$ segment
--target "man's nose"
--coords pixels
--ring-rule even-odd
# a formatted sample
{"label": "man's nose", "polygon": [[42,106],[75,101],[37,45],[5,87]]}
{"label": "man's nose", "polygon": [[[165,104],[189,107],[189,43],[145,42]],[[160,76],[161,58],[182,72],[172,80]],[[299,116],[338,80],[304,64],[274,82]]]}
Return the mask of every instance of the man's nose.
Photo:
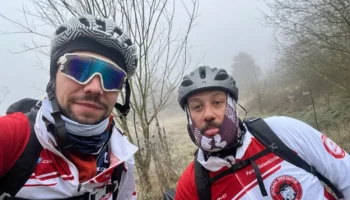
{"label": "man's nose", "polygon": [[87,93],[92,93],[98,95],[102,95],[103,93],[103,89],[101,84],[101,80],[100,76],[96,75],[94,75],[94,76],[84,87],[84,92]]}
{"label": "man's nose", "polygon": [[206,107],[205,105],[204,112],[204,120],[208,122],[213,121],[215,119],[215,115],[211,107],[207,105]]}

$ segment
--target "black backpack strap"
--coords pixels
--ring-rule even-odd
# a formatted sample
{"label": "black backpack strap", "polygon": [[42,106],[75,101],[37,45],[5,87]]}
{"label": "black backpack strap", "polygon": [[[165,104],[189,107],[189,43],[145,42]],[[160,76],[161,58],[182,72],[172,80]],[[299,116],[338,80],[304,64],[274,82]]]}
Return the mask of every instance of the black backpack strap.
{"label": "black backpack strap", "polygon": [[244,122],[247,126],[248,129],[253,136],[266,147],[273,146],[275,147],[274,152],[276,155],[294,165],[305,170],[306,171],[318,177],[318,179],[328,185],[336,195],[336,196],[341,199],[345,197],[342,194],[328,179],[318,172],[314,167],[310,165],[300,157],[283,142],[266,123],[263,119],[259,118],[247,118]]}
{"label": "black backpack strap", "polygon": [[[113,194],[112,199],[115,200],[117,199],[120,185],[120,181],[121,181],[122,174],[124,170],[125,163],[121,163],[115,168],[112,174],[112,184],[107,186],[106,191],[106,193],[110,193],[113,192]],[[112,120],[109,132],[110,132],[112,136],[113,128],[116,128],[121,135],[124,135],[122,131],[117,127],[115,126],[115,122],[116,121]]]}
{"label": "black backpack strap", "polygon": [[[274,149],[273,147],[269,147],[264,150],[265,151],[260,152],[257,154],[246,160],[243,160],[233,165],[228,169],[212,177],[209,177],[208,170],[207,170],[198,162],[197,158],[198,154],[198,149],[195,155],[194,165],[195,175],[195,181],[197,189],[197,192],[200,200],[210,200],[211,198],[211,185],[215,182],[222,178],[239,170],[251,164],[258,178],[258,182],[262,192],[263,196],[267,196],[267,193],[262,181],[260,170],[255,162],[257,159],[273,151]],[[260,178],[259,180],[259,176],[260,174]]]}
{"label": "black backpack strap", "polygon": [[[120,185],[121,177],[124,170],[124,167],[125,163],[121,163],[115,168],[112,174],[112,184],[108,186],[107,187],[107,192],[113,192],[113,196],[112,199],[115,200],[117,199]],[[112,135],[113,129],[114,128],[116,128],[121,135],[125,135],[124,134],[119,128],[115,126],[115,122],[116,121],[112,120],[112,123],[110,127],[110,132]]]}
{"label": "black backpack strap", "polygon": [[271,152],[273,152],[276,147],[272,145],[273,146],[270,146],[264,150],[256,154],[248,159],[244,160],[242,160],[234,164],[228,169],[224,171],[213,177],[209,178],[209,185],[213,184],[216,181],[222,178],[239,170],[251,164],[254,171],[256,175],[258,184],[260,188],[261,192],[263,196],[267,196],[267,192],[265,187],[263,181],[260,170],[258,166],[255,161],[256,160],[266,155]]}
{"label": "black backpack strap", "polygon": [[197,159],[198,155],[198,149],[195,155],[194,163],[195,181],[198,196],[200,200],[210,200],[211,198],[211,185],[209,182],[209,178],[210,178],[207,170],[199,163]]}
{"label": "black backpack strap", "polygon": [[30,113],[26,113],[27,118],[28,116],[30,127],[30,135],[29,140],[24,150],[17,161],[16,161],[14,165],[4,176],[0,178],[0,196],[7,194],[14,197],[23,186],[32,174],[36,166],[42,147],[38,140],[34,130],[34,126],[37,114],[37,110],[33,108]]}
{"label": "black backpack strap", "polygon": [[166,190],[163,194],[163,200],[173,200],[175,199],[175,195],[176,191],[175,189],[168,189],[170,190]]}
{"label": "black backpack strap", "polygon": [[[113,192],[113,196],[112,199],[115,200],[117,199],[120,186],[120,183],[123,171],[124,171],[124,164],[126,163],[123,163],[119,165],[114,169],[112,176],[112,185],[107,186],[107,191],[109,191]],[[113,190],[110,190],[111,189]]]}

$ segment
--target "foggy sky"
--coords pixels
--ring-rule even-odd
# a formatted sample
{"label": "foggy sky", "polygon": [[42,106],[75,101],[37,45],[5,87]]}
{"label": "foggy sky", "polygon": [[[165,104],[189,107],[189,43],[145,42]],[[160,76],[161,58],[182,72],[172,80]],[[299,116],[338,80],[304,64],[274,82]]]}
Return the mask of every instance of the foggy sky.
{"label": "foggy sky", "polygon": [[[271,49],[272,41],[272,30],[263,26],[262,15],[259,10],[267,11],[266,6],[262,0],[199,0],[199,16],[189,38],[193,59],[199,60],[203,58],[201,65],[206,65],[224,68],[231,72],[231,67],[234,56],[242,51],[251,54],[260,67],[267,68],[273,64],[273,53]],[[32,41],[31,36],[27,35],[15,34],[17,35],[0,35],[0,88],[5,86],[11,91],[0,106],[0,115],[3,115],[8,106],[13,102],[23,98],[30,97],[35,98],[42,93],[33,87],[34,85],[43,91],[49,78],[47,73],[36,68],[37,56],[33,52],[29,52],[20,54],[13,54],[8,51],[20,51],[22,43]],[[0,13],[13,19],[22,19],[21,13],[15,9],[21,7],[22,1],[18,0],[7,1],[1,0],[2,2],[0,9]],[[18,30],[12,24],[1,18],[0,19],[0,31],[14,31]],[[177,15],[175,19],[179,23],[186,20],[184,15]],[[43,60],[47,59],[42,55]],[[24,1],[29,5],[29,1]]]}

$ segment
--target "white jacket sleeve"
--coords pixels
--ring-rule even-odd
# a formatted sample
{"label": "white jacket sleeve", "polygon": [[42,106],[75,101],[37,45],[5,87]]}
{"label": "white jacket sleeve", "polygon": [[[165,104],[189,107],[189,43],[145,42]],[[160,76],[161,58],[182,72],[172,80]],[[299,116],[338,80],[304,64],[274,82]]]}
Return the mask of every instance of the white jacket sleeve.
{"label": "white jacket sleeve", "polygon": [[288,117],[272,117],[264,119],[271,128],[281,139],[288,146],[295,151],[306,161],[311,165],[315,167],[317,171],[326,177],[343,194],[346,200],[350,200],[350,155],[324,134],[318,131],[304,122]]}
{"label": "white jacket sleeve", "polygon": [[120,183],[120,185],[117,200],[136,200],[137,196],[136,191],[136,186],[134,174],[134,161],[133,156],[132,158],[126,161],[125,163],[126,171],[123,172],[122,175]]}

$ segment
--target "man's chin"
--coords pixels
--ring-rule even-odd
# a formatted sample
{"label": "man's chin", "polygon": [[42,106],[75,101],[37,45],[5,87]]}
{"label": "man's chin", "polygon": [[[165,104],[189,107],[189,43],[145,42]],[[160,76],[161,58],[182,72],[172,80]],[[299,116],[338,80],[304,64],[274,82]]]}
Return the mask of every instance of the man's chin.
{"label": "man's chin", "polygon": [[69,116],[71,120],[75,121],[81,124],[90,125],[92,125],[100,123],[104,118],[102,115],[95,115],[98,113],[84,113],[72,112]]}
{"label": "man's chin", "polygon": [[100,116],[99,118],[88,116],[73,116],[71,119],[76,122],[81,124],[90,125],[94,125],[100,123],[102,121]]}
{"label": "man's chin", "polygon": [[60,109],[63,111],[63,115],[72,120],[78,123],[88,125],[94,125],[99,123],[105,119],[107,117],[104,117],[106,113],[104,111],[106,110],[97,109],[93,112],[89,110],[84,109],[83,110],[81,106],[77,106],[74,104],[70,104],[72,105],[68,106],[68,109]]}
{"label": "man's chin", "polygon": [[76,121],[83,124],[95,124],[100,121],[103,117],[103,115],[102,110],[98,110],[94,112],[87,112],[77,109],[78,110],[72,109],[71,115],[70,116]]}

